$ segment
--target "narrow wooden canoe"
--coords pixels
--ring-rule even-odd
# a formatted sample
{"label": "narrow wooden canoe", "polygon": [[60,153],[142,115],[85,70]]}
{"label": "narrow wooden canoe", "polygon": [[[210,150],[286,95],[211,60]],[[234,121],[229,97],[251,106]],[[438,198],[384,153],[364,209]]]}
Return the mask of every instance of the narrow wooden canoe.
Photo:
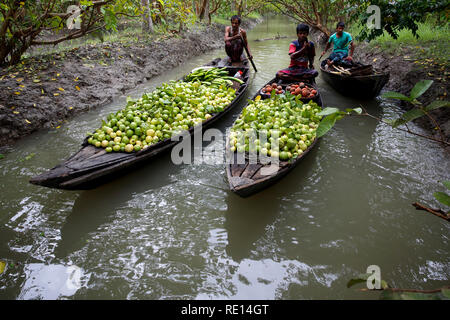
{"label": "narrow wooden canoe", "polygon": [[[48,171],[32,178],[29,183],[52,188],[71,190],[79,190],[92,189],[106,182],[111,180],[112,176],[116,177],[146,162],[152,158],[170,149],[179,142],[171,139],[166,139],[159,142],[152,146],[137,152],[130,153],[114,152],[108,153],[102,148],[98,148],[87,143],[87,137],[82,144],[81,149],[69,158]],[[201,124],[202,130],[206,129],[223,116],[239,103],[248,87],[250,79],[250,70],[247,60],[240,65],[226,66],[221,58],[217,58],[206,66],[216,66],[221,67],[225,65],[228,71],[230,76],[234,76],[238,70],[243,71],[243,79],[244,83],[240,85],[235,81],[236,96],[232,102],[220,113],[212,114],[212,117],[205,121]],[[191,136],[201,125],[190,128],[189,133]]]}
{"label": "narrow wooden canoe", "polygon": [[389,80],[390,74],[381,72],[373,71],[366,75],[348,75],[341,73],[328,70],[321,66],[321,73],[324,80],[337,91],[344,95],[354,97],[365,99],[371,99],[379,95],[380,92]]}
{"label": "narrow wooden canoe", "polygon": [[[272,185],[282,178],[298,165],[301,160],[305,158],[308,153],[312,150],[317,143],[319,139],[316,138],[304,152],[295,159],[291,159],[290,161],[283,161],[279,160],[278,166],[278,170],[271,170],[271,163],[262,164],[258,161],[257,163],[252,163],[247,159],[245,159],[245,163],[241,164],[238,163],[238,156],[237,152],[232,153],[229,149],[229,142],[226,143],[226,149],[228,162],[226,165],[226,172],[230,189],[235,193],[242,197],[247,197],[256,193]],[[309,83],[318,90],[318,95],[313,99],[319,106],[323,105],[320,93],[314,83]],[[273,79],[263,86],[274,83],[278,80]],[[290,84],[288,83],[281,83],[283,89]],[[260,89],[251,100],[253,100],[259,95]]]}

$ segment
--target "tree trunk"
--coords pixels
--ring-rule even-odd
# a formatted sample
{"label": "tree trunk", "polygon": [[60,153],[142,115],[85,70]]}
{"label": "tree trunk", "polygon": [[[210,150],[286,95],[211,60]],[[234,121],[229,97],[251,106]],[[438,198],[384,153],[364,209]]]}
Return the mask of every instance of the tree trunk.
{"label": "tree trunk", "polygon": [[200,11],[199,18],[200,20],[204,20],[206,16],[207,18],[209,14],[209,0],[203,0],[203,3]]}
{"label": "tree trunk", "polygon": [[141,0],[141,4],[144,10],[143,15],[142,25],[142,29],[143,33],[148,32],[153,33],[153,23],[151,15],[150,6],[150,1],[148,0]]}
{"label": "tree trunk", "polygon": [[210,5],[210,1],[208,0],[206,0],[205,11],[205,19],[207,16],[209,20]]}

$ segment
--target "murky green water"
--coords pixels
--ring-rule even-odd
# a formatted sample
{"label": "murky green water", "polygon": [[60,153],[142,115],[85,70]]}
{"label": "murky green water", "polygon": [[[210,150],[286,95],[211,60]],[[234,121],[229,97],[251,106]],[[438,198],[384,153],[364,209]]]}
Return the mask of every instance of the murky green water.
{"label": "murky green water", "polygon": [[[0,299],[330,299],[375,299],[379,294],[359,292],[345,287],[348,280],[366,271],[369,265],[380,265],[382,278],[395,287],[431,289],[448,285],[450,280],[449,224],[440,218],[415,210],[411,203],[418,201],[433,207],[439,206],[431,194],[444,188],[437,182],[450,179],[449,156],[433,143],[395,131],[368,118],[354,118],[343,120],[327,135],[298,167],[276,185],[250,198],[242,199],[229,191],[223,164],[173,165],[168,153],[125,176],[91,191],[63,191],[34,186],[28,183],[30,177],[52,167],[78,150],[85,133],[98,126],[98,119],[123,107],[125,97],[121,97],[107,107],[87,113],[63,124],[61,128],[38,133],[20,141],[0,161],[0,260],[8,263],[0,279]],[[270,19],[249,32],[250,39],[270,38],[278,34],[290,36],[286,39],[250,43],[258,70],[247,93],[249,98],[279,70],[288,64],[288,45],[295,37],[295,24],[284,19]],[[355,101],[339,95],[319,78],[318,83],[326,106],[355,107],[361,104],[374,115],[392,117],[399,113],[396,107],[376,100],[369,102]],[[165,81],[175,79],[195,67],[223,54],[222,49],[196,58],[139,88],[131,95],[136,97]],[[223,132],[230,128],[245,102],[215,125]]]}

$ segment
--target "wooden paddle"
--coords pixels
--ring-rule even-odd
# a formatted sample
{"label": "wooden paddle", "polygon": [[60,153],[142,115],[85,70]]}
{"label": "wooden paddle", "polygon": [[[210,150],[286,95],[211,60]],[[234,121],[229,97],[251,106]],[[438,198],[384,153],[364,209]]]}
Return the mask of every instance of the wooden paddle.
{"label": "wooden paddle", "polygon": [[250,56],[247,46],[245,45],[246,43],[244,40],[244,39],[241,33],[239,33],[240,36],[243,42],[244,48],[246,52],[247,56],[247,57],[250,61],[256,73],[257,72],[258,72],[255,65],[253,61],[254,60],[250,58]]}
{"label": "wooden paddle", "polygon": [[325,53],[322,53],[321,57],[320,55],[319,62],[321,60]]}

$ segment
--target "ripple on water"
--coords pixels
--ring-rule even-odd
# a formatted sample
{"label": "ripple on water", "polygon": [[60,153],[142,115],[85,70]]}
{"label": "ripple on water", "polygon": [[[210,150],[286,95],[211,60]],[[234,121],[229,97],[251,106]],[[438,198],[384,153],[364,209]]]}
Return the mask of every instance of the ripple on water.
{"label": "ripple on water", "polygon": [[[217,279],[221,279],[216,275],[211,276],[207,279],[213,283],[206,281],[200,289],[196,299],[237,299],[248,300],[246,299],[267,300],[280,299],[284,297],[290,286],[294,283],[302,287],[314,284],[329,288],[339,276],[331,272],[327,272],[328,267],[320,265],[315,266],[311,266],[296,260],[283,260],[278,262],[268,259],[257,260],[247,259],[243,259],[239,264],[233,263],[233,274],[229,274],[225,280],[229,284],[218,283]],[[224,292],[218,292],[217,288],[221,288]]]}

